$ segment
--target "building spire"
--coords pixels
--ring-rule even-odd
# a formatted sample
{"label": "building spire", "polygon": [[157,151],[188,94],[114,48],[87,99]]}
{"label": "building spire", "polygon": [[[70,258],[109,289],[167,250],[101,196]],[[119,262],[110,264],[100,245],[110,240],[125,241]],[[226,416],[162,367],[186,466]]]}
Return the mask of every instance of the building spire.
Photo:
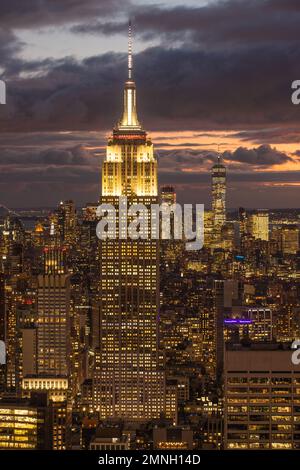
{"label": "building spire", "polygon": [[220,144],[218,144],[218,153],[217,157],[218,161],[217,162],[219,166],[222,162],[222,157],[220,151]]}
{"label": "building spire", "polygon": [[128,79],[131,80],[132,78],[133,59],[132,54],[132,29],[131,20],[129,21],[128,30]]}
{"label": "building spire", "polygon": [[124,94],[124,105],[123,114],[121,119],[118,125],[118,129],[124,131],[132,131],[143,130],[138,120],[136,106],[136,88],[135,83],[132,76],[133,63],[132,50],[132,26],[130,20],[128,30],[128,77],[125,83]]}

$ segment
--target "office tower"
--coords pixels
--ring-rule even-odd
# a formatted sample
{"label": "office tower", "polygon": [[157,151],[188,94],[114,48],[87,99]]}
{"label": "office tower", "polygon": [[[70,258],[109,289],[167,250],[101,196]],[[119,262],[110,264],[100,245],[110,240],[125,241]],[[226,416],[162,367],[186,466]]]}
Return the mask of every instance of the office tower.
{"label": "office tower", "polygon": [[[158,241],[153,239],[143,239],[133,240],[129,238],[118,239],[123,233],[118,234],[116,239],[100,240],[100,297],[99,322],[98,348],[95,359],[95,368],[93,380],[93,397],[95,409],[99,410],[100,418],[118,417],[133,420],[145,420],[158,417],[165,409],[166,392],[164,374],[158,367],[158,337],[159,281],[158,277],[159,259],[159,248]],[[134,203],[142,203],[148,208],[153,204],[158,204],[157,177],[157,163],[153,151],[153,145],[138,120],[136,105],[136,87],[132,75],[131,30],[130,27],[128,63],[128,78],[125,84],[124,95],[124,110],[122,118],[114,130],[107,147],[106,159],[103,164],[102,173],[102,192],[101,203],[111,204],[116,207],[118,221],[121,216],[128,224],[127,215],[118,213],[119,197],[128,196],[128,206]]]}
{"label": "office tower", "polygon": [[242,207],[240,207],[238,212],[239,222],[239,227],[240,235],[241,237],[245,235],[246,234],[248,230],[247,223],[247,214],[246,210]]}
{"label": "office tower", "polygon": [[39,275],[37,279],[38,283],[37,302],[37,307],[38,311],[37,316],[38,327],[37,336],[38,351],[37,360],[37,372],[39,376],[67,377],[69,373],[69,359],[70,350],[69,346],[70,338],[69,318],[70,298],[70,283],[69,276],[65,274],[50,274],[48,275]]}
{"label": "office tower", "polygon": [[183,241],[175,238],[176,233],[175,226],[175,221],[174,208],[176,204],[176,192],[173,186],[162,186],[160,193],[160,204],[166,204],[170,210],[170,227],[166,224],[161,224],[161,231],[160,235],[161,239],[160,246],[160,259],[161,269],[170,269],[170,265],[171,266],[178,262],[182,255],[183,247]]}
{"label": "office tower", "polygon": [[[171,210],[171,208],[175,203],[176,205],[176,193],[173,187],[171,186],[165,186],[161,188],[161,192],[160,199],[161,204],[166,204]],[[167,240],[168,242],[170,238],[174,240],[174,212],[170,212],[170,231],[168,231],[167,227],[162,227],[161,236],[162,240]]]}
{"label": "office tower", "polygon": [[[23,328],[23,347],[28,354],[28,362],[24,364],[28,371],[24,370],[22,382],[22,393],[23,397],[29,397],[31,392],[44,392],[48,394],[53,429],[51,445],[53,449],[60,450],[68,448],[71,391],[70,382],[70,374],[72,357],[71,342],[70,295],[71,291],[70,282],[70,275],[66,274],[65,255],[60,246],[51,246],[44,248],[43,257],[44,272],[36,277],[37,289],[37,296],[36,331],[32,328]],[[34,345],[30,345],[30,339],[36,340],[36,364],[32,357],[34,353]]]}
{"label": "office tower", "polygon": [[260,307],[255,308],[250,308],[248,311],[248,317],[251,322],[249,325],[249,338],[254,341],[259,341],[264,342],[273,340],[273,330],[272,311],[268,308]]}
{"label": "office tower", "polygon": [[45,275],[52,274],[61,274],[66,273],[66,248],[62,246],[58,246],[52,243],[49,245],[44,247],[43,252],[43,271]]}
{"label": "office tower", "polygon": [[213,285],[214,307],[214,325],[213,356],[213,368],[214,376],[217,380],[221,377],[223,369],[223,359],[224,337],[224,304],[225,288],[224,281],[220,280],[216,280]]}
{"label": "office tower", "polygon": [[[71,398],[70,383],[71,343],[70,320],[70,277],[66,274],[43,274],[37,276],[37,327],[36,338],[37,344],[36,373],[32,375],[30,369],[22,378],[22,395],[27,398],[32,391],[47,392],[49,400],[49,406],[51,411],[52,435],[51,447],[55,450],[65,450],[69,445],[70,417],[71,413],[70,402]],[[28,348],[29,332],[25,332],[27,343],[23,345]],[[36,335],[33,330],[31,335]]]}
{"label": "office tower", "polygon": [[221,231],[221,235],[222,239],[221,246],[225,251],[233,251],[235,246],[235,229],[234,224],[230,222],[226,222],[222,227]]}
{"label": "office tower", "polygon": [[43,226],[40,222],[37,222],[35,226],[34,232],[32,234],[32,240],[35,246],[42,246],[44,245],[45,237],[45,230]]}
{"label": "office tower", "polygon": [[204,214],[204,244],[205,248],[209,248],[213,247],[214,237],[214,216],[213,211],[205,211]]}
{"label": "office tower", "polygon": [[176,204],[176,192],[173,186],[165,186],[161,187],[161,203],[165,203],[169,205],[170,206],[174,204]]}
{"label": "office tower", "polygon": [[21,396],[21,392],[22,380],[24,376],[29,374],[33,375],[36,374],[37,344],[37,333],[36,322],[37,318],[36,314],[35,293],[28,288],[27,284],[24,284],[23,289],[19,291],[18,300],[15,307],[15,314],[16,320],[15,331],[14,352],[16,375],[15,383],[16,385],[16,392],[18,396]]}
{"label": "office tower", "polygon": [[280,230],[281,238],[281,251],[285,254],[296,254],[299,250],[299,227],[296,225],[287,225],[282,227]]}
{"label": "office tower", "polygon": [[16,356],[15,354],[17,342],[16,335],[16,310],[18,299],[18,294],[10,283],[6,283],[5,288],[5,334],[6,356],[6,389],[11,392],[15,391],[16,387]]}
{"label": "office tower", "polygon": [[75,242],[76,236],[76,210],[74,202],[72,200],[68,200],[63,202],[61,202],[59,206],[57,211],[58,217],[58,223],[61,236],[63,242],[71,246]]}
{"label": "office tower", "polygon": [[49,414],[47,396],[46,394],[32,394],[31,399],[4,399],[0,400],[0,450],[47,450],[51,449],[51,436],[52,432],[50,415]]}
{"label": "office tower", "polygon": [[6,356],[5,333],[5,277],[3,273],[0,273],[0,341],[2,341],[0,348],[2,348],[0,351],[5,354],[5,357],[1,357],[0,366],[0,392],[4,391],[5,385],[5,368]]}
{"label": "office tower", "polygon": [[267,210],[260,210],[250,216],[249,219],[249,231],[252,236],[256,239],[267,241],[269,240],[269,214]]}
{"label": "office tower", "polygon": [[92,222],[96,220],[97,219],[96,212],[98,205],[97,203],[89,203],[84,207],[82,208],[83,220],[88,222]]}
{"label": "office tower", "polygon": [[214,308],[215,321],[214,330],[215,361],[215,371],[217,379],[220,378],[223,371],[224,355],[224,321],[231,312],[234,305],[241,305],[242,290],[243,288],[242,284],[237,280],[230,279],[226,280],[215,280],[213,284]]}
{"label": "office tower", "polygon": [[50,402],[50,414],[51,422],[52,440],[51,444],[53,450],[65,450],[70,448],[70,442],[71,412],[71,408],[67,400],[60,400],[51,399]]}
{"label": "office tower", "polygon": [[226,345],[224,378],[225,392],[225,407],[224,424],[225,428],[224,443],[225,449],[300,449],[300,401],[299,397],[300,387],[300,365],[293,365],[291,358],[292,351],[290,344],[266,343],[254,343],[250,346],[234,345],[229,343]]}
{"label": "office tower", "polygon": [[217,247],[221,242],[221,230],[226,220],[226,170],[225,166],[221,162],[221,157],[222,156],[218,155],[218,160],[216,164],[212,167],[212,203],[213,219],[214,233],[215,243]]}

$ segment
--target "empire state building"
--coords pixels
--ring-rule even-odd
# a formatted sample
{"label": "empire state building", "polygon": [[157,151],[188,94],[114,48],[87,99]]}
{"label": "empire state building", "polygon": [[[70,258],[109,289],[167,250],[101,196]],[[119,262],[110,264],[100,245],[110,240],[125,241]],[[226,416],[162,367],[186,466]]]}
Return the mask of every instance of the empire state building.
{"label": "empire state building", "polygon": [[[130,239],[117,232],[116,239],[100,240],[100,272],[99,305],[97,322],[98,334],[93,382],[93,408],[99,411],[100,419],[117,418],[139,421],[158,418],[162,413],[168,416],[175,416],[175,396],[166,386],[164,370],[162,368],[158,345],[159,277],[159,240],[147,238]],[[128,215],[119,213],[119,200],[121,196],[127,196],[128,206],[135,204],[144,204],[147,208],[158,202],[157,165],[152,143],[138,120],[136,98],[136,86],[133,78],[131,30],[129,25],[128,77],[124,89],[124,107],[122,116],[109,139],[102,169],[102,195],[99,201],[103,204],[112,204],[116,209],[118,218],[123,217],[123,222],[130,222]],[[152,222],[149,215],[148,225],[151,229]]]}

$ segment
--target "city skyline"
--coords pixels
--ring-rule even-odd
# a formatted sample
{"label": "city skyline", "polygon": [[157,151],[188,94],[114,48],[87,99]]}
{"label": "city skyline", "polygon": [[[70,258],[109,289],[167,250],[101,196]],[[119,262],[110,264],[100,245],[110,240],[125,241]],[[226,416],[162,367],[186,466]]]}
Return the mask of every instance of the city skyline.
{"label": "city skyline", "polygon": [[[0,188],[7,185],[7,195],[30,209],[8,210],[4,192],[0,207],[0,450],[82,451],[77,459],[80,464],[85,451],[94,451],[97,464],[131,462],[133,451],[138,465],[153,457],[158,464],[179,462],[199,465],[203,450],[223,456],[222,450],[300,450],[300,208],[283,210],[268,209],[268,204],[299,204],[283,196],[287,188],[297,189],[298,141],[283,144],[285,125],[293,116],[279,115],[277,105],[263,108],[255,93],[262,92],[244,60],[255,49],[255,63],[260,60],[258,45],[270,48],[279,12],[295,8],[294,0],[265,0],[259,5],[270,16],[261,23],[253,15],[251,25],[257,27],[256,34],[242,20],[251,18],[258,0],[249,1],[243,11],[244,0],[204,1],[197,5],[191,0],[184,7],[176,0],[157,5],[150,1],[124,2],[94,0],[57,2],[30,0],[29,8],[15,18],[8,4],[4,10],[7,24],[16,35],[10,42],[17,48],[5,57],[17,95],[8,95],[14,102],[1,108],[5,115],[0,144]],[[69,35],[123,36],[126,24],[128,53],[107,53],[105,43],[100,56],[64,60]],[[43,49],[34,34],[45,34],[50,41],[54,31],[58,34],[48,48],[57,50],[55,57],[40,62],[34,55]],[[238,63],[228,60],[233,52],[241,55],[239,86],[234,95],[231,80]],[[226,15],[226,24],[209,36],[207,26]],[[17,42],[26,38],[27,28],[36,45],[30,58],[28,47]],[[135,32],[140,46],[135,52],[129,15],[140,25]],[[221,69],[224,90],[212,88]],[[248,79],[249,105],[240,94]],[[283,36],[287,44],[294,32],[291,24]],[[276,140],[276,148],[261,140],[263,135]],[[273,60],[272,54],[262,62],[267,69]],[[17,117],[12,134],[5,128]],[[44,201],[53,206],[35,210],[32,205],[42,206]],[[120,462],[116,452],[128,454]],[[296,179],[284,181],[283,173]],[[154,131],[148,134],[148,121]],[[237,15],[241,23],[231,22]],[[188,64],[186,53],[194,59]],[[271,96],[263,90],[264,100]]]}
{"label": "city skyline", "polygon": [[[298,122],[300,108],[291,103],[291,83],[299,77],[299,59],[298,6],[293,2],[266,0],[260,3],[231,0],[224,2],[167,1],[157,5],[150,1],[125,2],[89,0],[80,6],[73,0],[60,2],[60,8],[50,7],[50,2],[44,1],[44,14],[39,8],[38,2],[32,0],[27,11],[15,13],[13,1],[3,9],[0,52],[1,78],[7,82],[7,104],[0,107],[0,179],[1,203],[9,207],[54,206],[60,200],[71,198],[80,206],[98,199],[100,170],[111,122],[116,122],[120,105],[119,84],[124,78],[124,70],[126,42],[124,38],[129,16],[134,21],[136,76],[139,86],[139,97],[142,102],[141,121],[147,128],[155,145],[160,167],[159,184],[174,184],[181,202],[200,202],[208,206],[208,194],[210,186],[210,167],[215,163],[219,146],[228,172],[228,207],[279,208],[297,207],[297,194],[300,176]],[[258,21],[256,9],[260,9],[262,19]]]}

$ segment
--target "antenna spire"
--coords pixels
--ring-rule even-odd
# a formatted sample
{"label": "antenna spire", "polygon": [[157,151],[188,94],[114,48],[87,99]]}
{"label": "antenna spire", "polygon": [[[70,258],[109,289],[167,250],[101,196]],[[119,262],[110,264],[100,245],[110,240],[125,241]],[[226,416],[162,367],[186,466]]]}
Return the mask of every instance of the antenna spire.
{"label": "antenna spire", "polygon": [[128,30],[128,79],[131,80],[132,78],[133,59],[132,56],[132,28],[131,21],[129,21]]}
{"label": "antenna spire", "polygon": [[218,162],[219,165],[221,162],[222,157],[220,151],[220,144],[218,144],[218,154],[217,156]]}

